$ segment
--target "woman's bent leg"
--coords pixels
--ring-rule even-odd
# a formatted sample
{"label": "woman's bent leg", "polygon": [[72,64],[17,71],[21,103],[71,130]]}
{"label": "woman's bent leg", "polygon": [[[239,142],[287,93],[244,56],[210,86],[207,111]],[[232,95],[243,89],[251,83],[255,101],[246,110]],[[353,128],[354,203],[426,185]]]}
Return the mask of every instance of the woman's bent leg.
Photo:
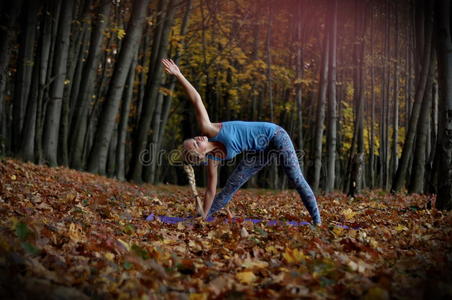
{"label": "woman's bent leg", "polygon": [[315,224],[321,224],[321,218],[314,193],[302,174],[297,156],[292,142],[290,137],[284,129],[278,128],[273,139],[273,143],[275,148],[278,152],[277,162],[282,164],[286,174],[293,183],[300,196],[303,203],[310,214]]}
{"label": "woman's bent leg", "polygon": [[229,201],[230,201],[237,190],[245,183],[255,174],[266,165],[268,164],[269,160],[266,153],[262,152],[252,156],[248,155],[241,161],[231,174],[222,190],[216,195],[214,199],[211,207],[209,211],[208,216],[210,216],[214,213],[226,206]]}

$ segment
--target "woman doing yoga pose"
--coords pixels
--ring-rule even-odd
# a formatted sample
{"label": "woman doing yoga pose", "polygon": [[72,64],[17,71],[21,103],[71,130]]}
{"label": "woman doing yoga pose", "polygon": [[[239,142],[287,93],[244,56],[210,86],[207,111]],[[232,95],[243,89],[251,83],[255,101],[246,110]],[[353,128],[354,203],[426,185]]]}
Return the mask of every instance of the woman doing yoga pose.
{"label": "woman doing yoga pose", "polygon": [[[186,159],[192,163],[207,158],[208,181],[204,200],[203,217],[206,218],[226,206],[236,191],[255,174],[262,168],[270,163],[273,158],[277,158],[283,167],[287,175],[296,188],[315,225],[321,224],[321,219],[315,196],[302,174],[293,144],[287,132],[281,127],[275,124],[267,122],[254,122],[234,121],[215,123],[211,122],[205,107],[198,92],[183,75],[176,64],[171,60],[163,59],[162,63],[167,73],[175,76],[184,88],[195,109],[196,117],[202,136],[186,139],[183,144],[186,154]],[[241,152],[245,152],[244,158],[229,177],[223,189],[216,195],[217,177],[217,168],[221,161],[231,159]]]}

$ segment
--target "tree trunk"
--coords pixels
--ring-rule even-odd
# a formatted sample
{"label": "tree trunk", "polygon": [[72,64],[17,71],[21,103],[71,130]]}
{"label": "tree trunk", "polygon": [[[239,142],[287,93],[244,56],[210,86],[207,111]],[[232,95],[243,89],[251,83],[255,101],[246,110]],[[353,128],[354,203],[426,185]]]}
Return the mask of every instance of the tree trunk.
{"label": "tree trunk", "polygon": [[135,75],[135,70],[137,63],[137,59],[136,54],[129,71],[127,80],[126,85],[126,91],[124,95],[124,99],[122,103],[120,121],[118,127],[118,135],[116,161],[116,168],[115,177],[122,181],[125,180],[125,164],[126,158],[125,153],[129,115],[130,109],[130,104],[132,100],[133,92],[134,79]]}
{"label": "tree trunk", "polygon": [[[363,6],[357,0],[355,4],[358,12],[356,16],[355,23],[356,36],[358,40],[355,44],[354,53],[355,60],[354,65],[354,90],[353,94],[355,113],[355,128],[350,151],[349,162],[351,168],[348,195],[354,195],[360,191],[362,187],[362,176],[364,168],[364,121],[363,123],[364,115],[364,74],[363,70],[364,66],[364,15],[365,11]],[[356,153],[355,150],[355,142],[356,144]]]}
{"label": "tree trunk", "polygon": [[109,1],[99,7],[96,23],[91,33],[90,44],[87,57],[83,69],[77,103],[71,124],[71,131],[73,134],[70,147],[71,167],[78,169],[83,168],[83,152],[84,138],[86,133],[89,104],[90,104],[95,87],[96,71],[103,53],[102,49],[103,33],[108,23],[110,17],[111,5]]}
{"label": "tree trunk", "polygon": [[[163,103],[164,95],[158,92],[152,130],[151,143],[153,152],[152,155],[153,159],[151,161],[149,178],[148,183],[156,184],[157,175],[156,177],[157,169],[156,171],[157,166],[161,166],[161,162],[158,155],[160,148],[159,137],[161,129],[162,123],[162,117]],[[169,30],[172,26],[172,21],[174,17],[175,11],[174,4],[170,2],[167,10],[166,19],[162,34],[163,40],[161,41],[158,60],[155,64],[160,64],[160,59],[166,56],[167,50],[167,43],[169,32]]]}
{"label": "tree trunk", "polygon": [[337,0],[334,0],[333,3],[331,15],[330,36],[329,71],[328,83],[329,87],[328,108],[328,121],[327,140],[328,150],[327,175],[325,191],[331,193],[334,189],[335,178],[336,148],[336,127],[337,123],[336,108],[336,56],[337,34]]}
{"label": "tree trunk", "polygon": [[430,114],[432,98],[432,67],[431,65],[427,83],[426,90],[422,104],[419,118],[417,126],[417,131],[415,143],[413,160],[411,181],[409,185],[409,193],[423,193],[424,191],[425,170],[426,160],[427,152],[426,154],[427,144],[427,133]]}
{"label": "tree trunk", "polygon": [[[374,153],[375,149],[375,130],[374,132],[375,124],[375,66],[374,57],[373,46],[370,46],[370,57],[372,58],[372,62],[370,66],[370,77],[371,82],[370,83],[371,89],[370,93],[371,93],[371,106],[370,133],[369,158],[369,174],[370,182],[369,184],[370,188],[374,188],[375,184],[375,157]],[[372,45],[374,45],[374,16],[375,12],[372,8],[371,16],[371,20],[370,45]]]}
{"label": "tree trunk", "polygon": [[[36,117],[39,95],[38,91],[39,87],[39,83],[40,61],[38,60],[33,67],[32,77],[32,81],[30,89],[29,98],[24,121],[20,150],[19,156],[24,160],[33,162],[35,158],[35,152],[34,154],[35,147],[36,121]],[[39,55],[36,55],[36,58],[39,58]]]}
{"label": "tree trunk", "polygon": [[391,20],[391,9],[390,5],[391,1],[387,0],[385,6],[386,4],[385,41],[385,59],[386,57],[385,66],[385,77],[384,81],[386,82],[385,87],[383,91],[384,95],[383,112],[384,110],[384,137],[385,141],[383,145],[384,145],[384,152],[383,171],[384,169],[383,178],[383,189],[386,190],[388,189],[389,181],[391,177],[390,162],[391,157],[390,146],[391,146],[390,141],[390,90],[392,80],[391,79],[391,30],[390,26]]}
{"label": "tree trunk", "polygon": [[328,74],[329,50],[329,35],[328,26],[325,24],[322,62],[321,67],[320,82],[318,98],[318,103],[316,121],[314,139],[314,146],[313,150],[314,154],[314,181],[312,186],[314,191],[318,191],[320,183],[320,173],[322,165],[322,142],[324,130],[325,110],[326,100],[327,96]]}
{"label": "tree trunk", "polygon": [[84,58],[86,50],[88,26],[87,23],[89,22],[85,20],[81,30],[79,28],[78,39],[72,42],[69,54],[68,79],[68,83],[65,87],[63,98],[60,123],[59,140],[58,151],[59,149],[58,158],[59,165],[69,166],[69,138],[70,122],[72,107],[78,105],[74,105],[75,100],[71,97],[77,93],[80,85],[81,73],[84,63]]}
{"label": "tree trunk", "polygon": [[[8,79],[8,67],[11,49],[13,48],[13,40],[15,36],[15,28],[16,20],[20,13],[22,6],[22,0],[11,1],[7,4],[3,3],[4,7],[1,9],[4,9],[3,20],[1,20],[0,27],[0,129],[0,137],[7,138],[7,114],[3,100],[5,92],[6,83]],[[2,146],[0,143],[0,153],[3,151]]]}
{"label": "tree trunk", "polygon": [[[159,150],[163,142],[164,134],[167,122],[169,117],[169,113],[172,101],[172,97],[175,87],[176,83],[176,79],[173,75],[169,79],[169,94],[165,96],[164,103],[162,111],[162,117],[158,139],[158,146]],[[186,6],[183,19],[181,26],[180,33],[181,36],[185,36],[187,32],[188,28],[189,20],[192,9],[192,0],[188,0],[186,3]],[[176,48],[176,52],[174,60],[177,65],[181,57],[180,48]],[[186,44],[183,39],[181,46],[185,48]]]}
{"label": "tree trunk", "polygon": [[107,162],[106,167],[106,175],[109,177],[113,177],[116,172],[117,151],[118,137],[118,123],[115,122],[110,143],[108,150]]}
{"label": "tree trunk", "polygon": [[[143,101],[143,107],[139,123],[137,134],[135,138],[134,153],[132,160],[131,174],[130,179],[135,182],[142,182],[143,178],[142,176],[143,166],[140,156],[145,149],[148,141],[148,134],[154,113],[161,83],[162,68],[160,62],[161,59],[166,56],[168,39],[175,12],[174,0],[164,0],[168,1],[164,9],[166,17],[161,19],[163,19],[163,25],[160,39],[154,39],[153,54],[151,58],[151,63],[153,63],[153,68],[149,70],[147,86],[146,92]],[[154,55],[154,50],[156,54]]]}
{"label": "tree trunk", "polygon": [[437,9],[436,13],[438,17],[437,27],[436,32],[437,32],[438,48],[437,47],[438,59],[439,89],[440,94],[439,105],[439,110],[440,114],[439,119],[438,142],[437,147],[438,165],[438,172],[437,191],[438,193],[436,203],[436,208],[452,210],[452,32],[451,17],[452,5],[451,1],[443,0],[438,0]]}
{"label": "tree trunk", "polygon": [[47,4],[44,10],[44,15],[42,19],[42,23],[40,54],[37,58],[39,61],[39,85],[37,103],[36,121],[35,148],[36,157],[34,162],[43,163],[43,152],[42,147],[43,145],[42,140],[44,123],[45,109],[44,96],[48,94],[48,85],[52,82],[48,81],[51,71],[50,67],[52,58],[51,54],[52,50],[52,23],[57,21],[53,21],[59,13],[59,6],[55,3],[47,3]]}
{"label": "tree trunk", "polygon": [[40,5],[39,1],[29,0],[25,3],[27,7],[26,13],[23,16],[26,22],[21,38],[20,46],[18,57],[18,66],[16,76],[13,107],[13,118],[12,129],[13,131],[11,135],[12,141],[12,149],[16,154],[20,149],[22,130],[27,104],[28,97],[31,85],[31,80],[33,67],[35,43],[36,30]]}
{"label": "tree trunk", "polygon": [[431,144],[431,150],[428,159],[427,158],[425,181],[425,193],[436,193],[436,186],[438,171],[437,173],[438,167],[436,166],[437,162],[437,158],[436,153],[438,141],[438,97],[439,99],[438,90],[438,81],[434,81],[432,87],[433,85],[432,98],[432,105],[430,121],[431,131],[431,140],[429,141]]}
{"label": "tree trunk", "polygon": [[426,40],[424,44],[424,47],[421,72],[417,84],[415,98],[410,119],[410,121],[403,147],[402,154],[398,168],[392,184],[392,192],[397,192],[403,187],[407,174],[409,162],[412,155],[414,140],[422,102],[426,88],[426,84],[431,62],[431,57],[432,25],[432,4],[430,1],[427,8],[429,8],[426,14]]}
{"label": "tree trunk", "polygon": [[395,7],[394,11],[395,15],[395,45],[394,49],[395,53],[394,70],[394,83],[393,106],[393,132],[392,151],[391,160],[392,158],[391,175],[397,170],[398,162],[398,149],[399,115],[399,69],[398,44],[399,36],[398,15],[397,2],[395,2]]}
{"label": "tree trunk", "polygon": [[61,7],[60,20],[58,24],[58,41],[55,50],[55,59],[53,63],[53,71],[52,73],[55,78],[50,90],[45,123],[43,140],[44,152],[44,160],[51,166],[57,166],[57,161],[58,131],[59,129],[63,94],[67,68],[67,61],[71,26],[73,6],[73,0],[68,0],[63,3]]}
{"label": "tree trunk", "polygon": [[128,72],[126,70],[129,68],[136,50],[139,44],[141,37],[149,0],[139,0],[134,2],[132,11],[127,29],[125,40],[121,48],[108,91],[104,108],[101,114],[97,128],[93,146],[90,153],[88,165],[88,171],[100,174],[105,174],[105,170],[108,150],[114,127],[115,119],[119,108],[120,102]]}

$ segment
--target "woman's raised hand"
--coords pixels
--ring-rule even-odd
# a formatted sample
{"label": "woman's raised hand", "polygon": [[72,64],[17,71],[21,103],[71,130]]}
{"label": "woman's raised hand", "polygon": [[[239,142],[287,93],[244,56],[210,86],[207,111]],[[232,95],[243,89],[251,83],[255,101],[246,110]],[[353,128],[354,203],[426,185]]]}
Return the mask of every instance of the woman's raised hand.
{"label": "woman's raised hand", "polygon": [[161,61],[164,67],[165,72],[171,75],[177,75],[181,73],[178,67],[174,62],[173,60],[169,59],[162,59]]}

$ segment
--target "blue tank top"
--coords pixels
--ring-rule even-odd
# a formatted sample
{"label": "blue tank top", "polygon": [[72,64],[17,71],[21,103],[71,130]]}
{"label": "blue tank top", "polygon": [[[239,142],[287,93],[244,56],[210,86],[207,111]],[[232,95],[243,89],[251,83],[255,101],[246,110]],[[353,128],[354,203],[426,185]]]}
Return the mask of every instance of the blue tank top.
{"label": "blue tank top", "polygon": [[268,145],[278,125],[273,123],[265,122],[232,121],[220,123],[221,127],[219,133],[214,137],[207,139],[210,141],[215,141],[220,142],[225,146],[227,154],[226,159],[221,159],[209,154],[206,155],[207,158],[217,160],[227,160],[231,159],[241,152],[253,150],[258,151],[264,150]]}

